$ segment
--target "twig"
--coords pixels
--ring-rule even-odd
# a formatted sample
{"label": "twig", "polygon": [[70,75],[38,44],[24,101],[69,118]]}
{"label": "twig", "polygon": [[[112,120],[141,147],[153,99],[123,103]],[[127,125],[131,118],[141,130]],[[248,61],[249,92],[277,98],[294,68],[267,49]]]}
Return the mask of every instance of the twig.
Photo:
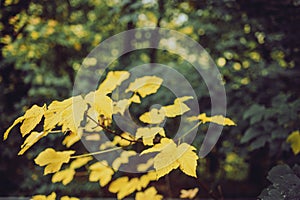
{"label": "twig", "polygon": [[137,143],[135,142],[139,142],[137,140],[133,140],[125,137],[117,133],[112,130],[109,129],[102,125],[98,122],[88,115],[86,116],[93,121],[95,123],[106,131],[114,135],[118,136],[127,141]]}

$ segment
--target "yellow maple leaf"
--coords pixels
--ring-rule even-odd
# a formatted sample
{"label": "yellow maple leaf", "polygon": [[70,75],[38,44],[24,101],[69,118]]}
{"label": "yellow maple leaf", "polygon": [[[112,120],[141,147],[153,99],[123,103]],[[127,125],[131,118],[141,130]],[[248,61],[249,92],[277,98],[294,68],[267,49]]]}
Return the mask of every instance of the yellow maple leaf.
{"label": "yellow maple leaf", "polygon": [[130,83],[129,87],[125,90],[126,94],[128,92],[134,92],[140,94],[140,95],[143,99],[146,96],[157,92],[157,91],[160,87],[163,81],[161,78],[154,76],[146,76],[139,78],[135,79],[135,81]]}
{"label": "yellow maple leaf", "polygon": [[64,186],[65,185],[69,184],[73,179],[75,174],[75,170],[71,168],[67,168],[67,169],[60,171],[56,172],[52,177],[52,182],[54,183],[58,182],[62,182]]}
{"label": "yellow maple leaf", "polygon": [[79,128],[77,132],[77,133],[71,131],[68,135],[67,134],[62,142],[62,144],[69,148],[70,147],[74,144],[80,140],[82,134],[82,130]]}
{"label": "yellow maple leaf", "polygon": [[[125,147],[131,145],[132,143],[133,142],[127,140],[134,140],[134,137],[130,134],[126,132],[125,132],[120,135],[123,137],[118,136],[115,136],[113,141],[112,144],[117,145],[117,144],[121,146],[121,147]],[[127,139],[122,139],[125,138]]]}
{"label": "yellow maple leaf", "polygon": [[152,186],[152,187],[146,189],[145,191],[141,192],[137,192],[135,198],[137,200],[160,200],[164,197],[161,195],[157,194],[157,193],[156,189]]}
{"label": "yellow maple leaf", "polygon": [[124,185],[128,182],[129,178],[125,176],[123,177],[118,178],[112,182],[109,186],[108,190],[112,193],[117,193],[123,186]]}
{"label": "yellow maple leaf", "polygon": [[59,199],[62,200],[81,200],[79,198],[66,196],[63,196]]}
{"label": "yellow maple leaf", "polygon": [[165,113],[160,111],[162,110],[160,109],[152,108],[154,109],[152,109],[148,112],[146,112],[139,117],[140,120],[145,123],[154,124],[159,124],[163,122],[165,118]]}
{"label": "yellow maple leaf", "polygon": [[123,99],[113,103],[113,114],[121,113],[119,114],[124,115],[125,110],[129,108],[128,107],[132,104],[131,103],[135,102],[133,103],[141,103],[140,98],[138,95],[134,94],[133,96],[128,99]]}
{"label": "yellow maple leaf", "polygon": [[34,160],[37,165],[42,166],[46,166],[44,170],[44,175],[51,173],[53,173],[59,171],[63,163],[68,163],[70,159],[70,156],[76,152],[74,151],[61,151],[63,152],[55,151],[55,150],[51,148],[47,148],[47,149],[41,152]]}
{"label": "yellow maple leaf", "polygon": [[45,113],[44,130],[49,131],[53,129],[57,125],[62,126],[62,131],[70,130],[73,132],[77,132],[77,130],[84,116],[84,113],[87,109],[87,105],[86,103],[81,96],[75,96],[77,97],[72,97],[63,101],[54,101],[49,105],[48,109]]}
{"label": "yellow maple leaf", "polygon": [[103,94],[100,90],[96,90],[98,91],[88,93],[85,97],[85,100],[90,104],[92,108],[91,109],[95,110],[98,114],[98,116],[102,115],[110,119],[112,118],[113,110],[113,100],[104,93]]}
{"label": "yellow maple leaf", "polygon": [[166,116],[169,117],[175,117],[181,115],[190,110],[190,109],[184,102],[188,100],[194,98],[191,96],[183,96],[185,97],[176,98],[174,101],[174,103],[175,104],[162,107]]}
{"label": "yellow maple leaf", "polygon": [[143,128],[138,128],[136,134],[136,138],[142,138],[143,140],[143,144],[146,145],[153,145],[153,139],[154,139],[156,134],[160,134],[161,136],[165,136],[165,133],[163,128],[161,127],[141,127]]}
{"label": "yellow maple leaf", "polygon": [[137,178],[133,178],[129,180],[128,177],[120,177],[111,183],[109,187],[109,191],[113,193],[117,193],[117,198],[120,199],[121,199],[127,196],[135,191],[139,185],[139,179]]}
{"label": "yellow maple leaf", "polygon": [[146,163],[142,163],[137,166],[137,171],[142,172],[147,171],[152,165],[153,167],[154,160],[155,159],[152,158],[148,159]]}
{"label": "yellow maple leaf", "polygon": [[83,166],[93,159],[93,157],[89,156],[87,157],[78,158],[73,161],[72,162],[70,166],[71,169],[75,169],[79,168]]}
{"label": "yellow maple leaf", "polygon": [[181,171],[190,176],[196,177],[196,170],[198,155],[194,152],[195,148],[187,143],[183,143],[178,146],[175,144],[173,140],[166,138],[162,138],[160,143],[153,146],[153,147],[143,151],[141,154],[144,154],[154,152],[159,152],[154,158],[154,167],[156,171],[157,179],[167,174],[174,169],[180,167]]}
{"label": "yellow maple leaf", "polygon": [[97,90],[99,90],[102,94],[106,94],[110,93],[125,80],[130,76],[130,73],[126,71],[109,71],[107,75],[105,80],[101,83]]}
{"label": "yellow maple leaf", "polygon": [[11,129],[19,123],[23,122],[20,128],[20,129],[22,136],[23,137],[27,135],[30,131],[32,131],[41,120],[45,112],[46,108],[46,106],[40,107],[36,105],[33,105],[31,108],[26,111],[24,115],[16,119],[12,125],[8,128],[4,134],[4,140],[6,140]]}
{"label": "yellow maple leaf", "polygon": [[18,153],[18,155],[22,155],[33,145],[37,142],[43,137],[47,136],[48,134],[48,132],[37,132],[33,131],[35,132],[30,133],[30,135],[26,138],[24,142],[21,146],[21,150]]}
{"label": "yellow maple leaf", "polygon": [[57,193],[53,192],[51,194],[47,196],[45,195],[36,195],[31,198],[33,200],[56,200],[56,194]]}
{"label": "yellow maple leaf", "polygon": [[137,154],[135,151],[124,151],[119,155],[121,156],[117,158],[113,161],[112,166],[112,167],[114,170],[118,170],[121,165],[121,164],[125,164],[129,162],[129,157],[134,156]]}
{"label": "yellow maple leaf", "polygon": [[184,96],[175,99],[173,104],[165,106],[164,106],[159,109],[154,108],[149,111],[151,112],[146,112],[139,117],[141,118],[139,118],[142,122],[150,124],[159,124],[163,122],[166,116],[167,117],[175,117],[183,114],[190,110],[190,109],[184,102],[188,100],[194,98],[190,96]]}
{"label": "yellow maple leaf", "polygon": [[296,155],[300,152],[300,134],[299,130],[295,131],[294,131],[287,137],[286,142],[289,143],[290,143],[293,153]]}
{"label": "yellow maple leaf", "polygon": [[35,128],[35,127],[41,120],[44,115],[44,114],[46,110],[46,105],[45,105],[42,107],[36,106],[38,105],[33,105],[30,109],[25,112],[24,117],[25,118],[20,128],[22,136],[23,137],[26,135]]}
{"label": "yellow maple leaf", "polygon": [[203,124],[209,122],[210,122],[225,126],[227,125],[228,126],[236,126],[236,125],[232,120],[221,115],[216,115],[211,117],[207,117],[206,114],[207,113],[203,113],[197,116],[193,116],[188,118],[189,121],[195,121],[200,120]]}
{"label": "yellow maple leaf", "polygon": [[152,170],[153,171],[150,171],[146,174],[140,177],[139,182],[137,186],[137,190],[139,191],[143,188],[147,187],[151,180],[152,181],[156,180],[156,172]]}
{"label": "yellow maple leaf", "polygon": [[90,166],[89,168],[91,171],[89,177],[89,181],[94,182],[100,181],[99,182],[100,186],[102,186],[102,187],[108,184],[108,183],[111,179],[114,172],[108,165],[107,161],[100,161],[102,162],[98,162]]}
{"label": "yellow maple leaf", "polygon": [[180,190],[180,198],[186,198],[193,199],[197,194],[199,190],[198,188],[194,188],[194,189],[185,190],[185,189]]}

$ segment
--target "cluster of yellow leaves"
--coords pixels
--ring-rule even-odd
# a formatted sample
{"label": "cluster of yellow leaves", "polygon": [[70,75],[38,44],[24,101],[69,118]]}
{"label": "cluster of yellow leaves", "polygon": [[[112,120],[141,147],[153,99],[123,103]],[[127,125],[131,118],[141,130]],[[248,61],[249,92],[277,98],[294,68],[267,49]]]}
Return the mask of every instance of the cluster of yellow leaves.
{"label": "cluster of yellow leaves", "polygon": [[158,134],[165,137],[165,132],[163,128],[161,127],[141,127],[143,128],[138,128],[136,134],[136,138],[142,138],[143,140],[143,144],[146,145],[153,145],[153,140],[156,134]]}
{"label": "cluster of yellow leaves", "polygon": [[203,124],[209,122],[215,123],[223,126],[236,126],[236,125],[232,120],[221,115],[216,115],[211,117],[207,117],[206,114],[207,113],[203,113],[197,116],[193,116],[188,118],[189,121],[195,121],[200,120]]}
{"label": "cluster of yellow leaves", "polygon": [[286,140],[289,144],[290,143],[293,153],[296,155],[300,152],[300,133],[298,129],[297,131],[293,131],[288,137]]}
{"label": "cluster of yellow leaves", "polygon": [[148,189],[143,192],[137,192],[135,198],[137,200],[160,200],[164,197],[161,195],[157,194],[157,192],[155,188],[153,187],[149,187]]}
{"label": "cluster of yellow leaves", "polygon": [[159,109],[154,108],[149,111],[151,112],[147,112],[140,116],[140,118],[139,118],[142,122],[150,124],[157,124],[162,123],[166,116],[167,117],[175,117],[183,114],[190,110],[190,109],[184,102],[188,100],[194,98],[190,96],[186,96],[178,98],[175,99],[173,104],[172,105],[164,106]]}
{"label": "cluster of yellow leaves", "polygon": [[156,180],[156,177],[155,172],[151,171],[146,174],[137,179],[137,177],[129,179],[128,177],[121,177],[115,180],[111,183],[109,187],[109,191],[113,193],[117,193],[117,198],[120,199],[121,199],[136,191],[139,191],[147,187],[147,186],[150,182],[151,181]]}
{"label": "cluster of yellow leaves", "polygon": [[94,158],[90,157],[86,157],[78,158],[71,163],[70,167],[65,169],[61,171],[56,172],[52,177],[52,181],[53,183],[60,182],[62,182],[64,186],[65,185],[69,184],[73,179],[76,172],[75,169],[77,169],[85,165]]}
{"label": "cluster of yellow leaves", "polygon": [[154,158],[154,166],[157,179],[167,174],[173,170],[178,168],[186,174],[190,176],[196,177],[196,170],[198,155],[193,151],[197,149],[187,143],[183,143],[177,146],[173,140],[166,138],[162,138],[160,143],[155,145],[152,147],[143,151],[141,154],[144,154],[154,152],[159,152]]}
{"label": "cluster of yellow leaves", "polygon": [[[33,200],[56,200],[56,194],[57,193],[53,192],[51,194],[47,196],[43,195],[36,195],[31,198]],[[59,199],[62,200],[79,200],[79,198],[66,196],[63,196]]]}

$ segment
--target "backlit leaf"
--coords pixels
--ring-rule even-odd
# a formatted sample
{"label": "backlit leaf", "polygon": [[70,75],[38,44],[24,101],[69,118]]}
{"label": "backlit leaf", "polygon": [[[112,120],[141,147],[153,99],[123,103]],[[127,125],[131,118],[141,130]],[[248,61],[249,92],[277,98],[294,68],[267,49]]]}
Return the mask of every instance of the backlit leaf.
{"label": "backlit leaf", "polygon": [[294,154],[297,155],[300,151],[300,133],[298,129],[297,131],[293,131],[288,137],[286,140],[289,144],[290,143],[292,149]]}
{"label": "backlit leaf", "polygon": [[232,120],[221,115],[216,115],[211,117],[207,117],[206,114],[207,113],[203,113],[197,116],[193,116],[188,118],[189,121],[193,121],[200,120],[203,124],[209,122],[210,122],[225,126],[227,125],[228,126],[236,126],[236,125]]}
{"label": "backlit leaf", "polygon": [[79,200],[79,198],[66,196],[63,196],[59,199],[62,200]]}
{"label": "backlit leaf", "polygon": [[11,129],[19,123],[20,123],[25,119],[22,115],[22,117],[17,118],[11,126],[5,131],[4,135],[3,140],[6,140],[10,131],[11,131]]}
{"label": "backlit leaf", "polygon": [[146,145],[153,145],[153,139],[154,139],[156,134],[160,134],[161,136],[165,136],[165,133],[163,128],[161,127],[141,127],[143,128],[138,128],[136,134],[136,138],[142,138],[143,140],[143,144]]}
{"label": "backlit leaf", "polygon": [[135,79],[135,81],[131,83],[130,84],[128,88],[127,88],[125,92],[134,92],[140,94],[140,96],[144,98],[146,96],[157,92],[157,91],[160,87],[163,81],[161,78],[154,76],[146,76],[139,78]]}
{"label": "backlit leaf", "polygon": [[93,157],[89,156],[87,157],[78,158],[73,161],[72,162],[70,166],[70,168],[75,169],[79,168],[83,166],[93,159]]}
{"label": "backlit leaf", "polygon": [[67,169],[60,171],[56,172],[52,177],[52,182],[54,183],[58,182],[62,182],[64,186],[65,185],[66,185],[70,183],[73,179],[75,174],[75,170],[70,168],[67,168]]}
{"label": "backlit leaf", "polygon": [[147,171],[152,165],[153,167],[154,160],[155,159],[152,158],[148,159],[146,163],[142,163],[137,166],[137,171],[142,172]]}
{"label": "backlit leaf", "polygon": [[119,155],[121,156],[117,158],[113,161],[112,166],[114,170],[118,170],[121,165],[121,164],[125,164],[129,162],[129,157],[134,156],[137,154],[135,151],[124,151]]}
{"label": "backlit leaf", "polygon": [[160,200],[164,197],[161,195],[157,194],[157,193],[156,189],[152,186],[152,187],[146,189],[145,191],[141,192],[137,192],[136,195],[135,199],[138,200]]}
{"label": "backlit leaf", "polygon": [[74,144],[79,141],[82,134],[82,131],[80,131],[79,128],[77,133],[73,132],[71,132],[66,136],[65,137],[62,143],[64,145],[69,148],[70,147]]}
{"label": "backlit leaf", "polygon": [[153,109],[152,109],[148,112],[145,113],[139,117],[140,120],[145,123],[154,124],[159,124],[164,121],[165,117],[165,113],[160,110],[159,110],[155,108]]}
{"label": "backlit leaf", "polygon": [[107,75],[105,80],[102,82],[97,90],[99,90],[102,94],[106,94],[110,93],[125,80],[128,79],[129,75],[130,75],[129,72],[125,71],[109,71]]}
{"label": "backlit leaf", "polygon": [[30,109],[25,112],[24,116],[24,120],[20,128],[22,136],[23,137],[26,135],[36,127],[36,126],[41,120],[46,110],[46,106],[40,107],[36,105],[33,105]]}
{"label": "backlit leaf", "polygon": [[190,110],[190,109],[187,105],[182,102],[184,102],[188,100],[194,98],[191,96],[183,96],[185,97],[181,97],[174,100],[174,104],[172,105],[164,106],[163,108],[164,112],[167,117],[175,117],[181,115]]}
{"label": "backlit leaf", "polygon": [[109,166],[108,168],[108,163],[105,161],[100,161],[102,162],[98,162],[90,166],[89,168],[91,171],[89,177],[89,181],[94,182],[100,181],[99,182],[100,186],[102,186],[102,187],[108,184],[111,179],[114,172]]}
{"label": "backlit leaf", "polygon": [[99,116],[102,115],[103,115],[107,118],[111,119],[112,118],[113,110],[113,102],[111,98],[105,95],[105,94],[98,90],[99,91],[91,92],[85,96],[85,100],[92,106],[92,110],[93,109],[97,112]]}
{"label": "backlit leaf", "polygon": [[21,145],[21,149],[18,153],[18,155],[22,155],[33,145],[37,142],[43,137],[44,137],[49,134],[46,132],[32,132],[25,140],[23,144]]}
{"label": "backlit leaf", "polygon": [[57,193],[53,192],[51,194],[47,196],[43,195],[36,195],[32,197],[32,200],[56,200],[56,194]]}
{"label": "backlit leaf", "polygon": [[76,152],[74,151],[61,151],[63,152],[55,151],[55,150],[51,148],[47,148],[47,149],[41,152],[34,160],[37,165],[42,166],[46,166],[44,170],[44,175],[51,173],[53,173],[59,171],[63,163],[68,163],[70,159],[70,156]]}

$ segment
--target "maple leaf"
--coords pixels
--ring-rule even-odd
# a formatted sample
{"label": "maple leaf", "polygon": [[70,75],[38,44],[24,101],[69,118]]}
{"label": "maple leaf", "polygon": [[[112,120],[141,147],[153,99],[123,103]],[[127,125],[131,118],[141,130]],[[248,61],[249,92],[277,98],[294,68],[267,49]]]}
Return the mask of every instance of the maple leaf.
{"label": "maple leaf", "polygon": [[128,177],[121,177],[112,182],[109,187],[109,191],[113,193],[117,193],[117,198],[120,199],[124,198],[125,197],[134,192],[137,188],[139,181],[139,179],[137,178],[133,178],[129,180]]}
{"label": "maple leaf", "polygon": [[137,171],[142,172],[147,171],[152,165],[153,167],[154,160],[155,159],[152,158],[148,159],[146,163],[142,163],[137,166]]}
{"label": "maple leaf", "polygon": [[79,200],[79,198],[66,196],[63,196],[59,199],[62,200]]}
{"label": "maple leaf", "polygon": [[69,148],[70,147],[74,144],[80,140],[82,134],[82,130],[80,129],[78,129],[77,133],[71,131],[66,137],[65,135],[64,141],[63,139],[62,144]]}
{"label": "maple leaf", "polygon": [[112,166],[114,170],[118,170],[121,165],[121,164],[125,164],[129,162],[129,157],[134,156],[137,154],[135,151],[123,151],[120,156],[113,161]]}
{"label": "maple leaf", "polygon": [[180,97],[175,99],[173,104],[165,106],[164,106],[159,109],[154,108],[149,111],[151,112],[146,112],[139,117],[140,120],[145,123],[152,124],[158,124],[162,123],[166,116],[167,117],[175,117],[183,114],[190,110],[190,109],[184,102],[188,100],[194,98],[190,96],[183,96],[185,97]]}
{"label": "maple leaf", "polygon": [[23,155],[28,149],[42,138],[48,135],[48,132],[35,132],[35,131],[31,133],[30,134],[25,140],[23,144],[21,145],[21,149],[18,153],[18,155]]}
{"label": "maple leaf", "polygon": [[76,152],[74,151],[61,151],[63,152],[55,151],[55,150],[51,148],[47,148],[47,149],[41,152],[34,160],[37,165],[42,166],[46,166],[44,170],[44,175],[51,173],[53,173],[59,171],[63,163],[68,163],[70,159],[70,156]]}
{"label": "maple leaf", "polygon": [[135,198],[137,200],[160,200],[164,197],[161,195],[157,194],[157,193],[156,189],[152,186],[152,187],[146,189],[145,191],[141,192],[137,192]]}
{"label": "maple leaf", "polygon": [[300,152],[300,134],[299,130],[295,131],[294,131],[287,137],[286,142],[289,143],[290,143],[293,153],[296,155]]}
{"label": "maple leaf", "polygon": [[157,91],[160,87],[163,81],[161,78],[154,76],[146,76],[139,78],[135,79],[135,81],[129,84],[129,86],[125,91],[126,93],[130,92],[134,92],[137,93],[143,98],[146,96],[157,92]]}
{"label": "maple leaf", "polygon": [[12,125],[8,128],[4,134],[4,140],[6,140],[11,129],[19,123],[23,122],[20,128],[20,129],[22,136],[23,137],[27,135],[30,131],[32,131],[41,120],[45,112],[46,108],[46,106],[40,107],[36,105],[33,105],[31,108],[26,111],[24,115],[16,119]]}
{"label": "maple leaf", "polygon": [[148,153],[155,152],[159,152],[154,158],[154,167],[156,171],[157,179],[167,174],[174,169],[180,168],[184,173],[190,176],[196,177],[196,170],[198,155],[193,151],[197,149],[196,148],[186,143],[183,143],[178,146],[175,144],[173,140],[166,138],[162,138],[160,143],[155,145],[151,148],[144,150],[141,155]]}
{"label": "maple leaf", "polygon": [[102,187],[108,184],[108,183],[111,179],[114,172],[108,165],[107,161],[100,161],[102,162],[98,162],[90,166],[89,168],[91,171],[89,177],[89,181],[94,182],[100,181],[99,182],[100,186],[102,186]]}
{"label": "maple leaf", "polygon": [[60,171],[56,172],[52,177],[52,182],[54,183],[58,182],[62,182],[64,186],[65,185],[69,184],[73,179],[75,174],[75,170],[71,168],[67,168],[67,169]]}
{"label": "maple leaf", "polygon": [[153,139],[154,139],[156,134],[160,134],[161,136],[165,136],[165,133],[163,128],[161,127],[141,127],[143,128],[138,128],[136,134],[136,138],[143,138],[143,144],[146,145],[153,145]]}
{"label": "maple leaf", "polygon": [[113,110],[113,100],[104,93],[103,93],[99,90],[97,91],[88,93],[85,97],[85,99],[91,106],[94,111],[97,112],[98,116],[103,115],[107,118],[111,119],[112,118]]}
{"label": "maple leaf", "polygon": [[56,194],[57,193],[53,192],[51,194],[47,196],[43,195],[36,195],[31,198],[33,200],[56,200]]}
{"label": "maple leaf", "polygon": [[133,96],[128,99],[123,99],[113,103],[113,114],[121,113],[119,114],[124,115],[125,110],[129,108],[128,107],[132,104],[131,103],[135,102],[133,103],[141,103],[140,98],[138,95],[134,94]]}
{"label": "maple leaf", "polygon": [[93,159],[93,157],[89,156],[86,157],[78,158],[73,161],[72,162],[70,166],[71,169],[75,169],[79,168],[83,166]]}
{"label": "maple leaf", "polygon": [[227,125],[228,126],[236,126],[236,125],[232,120],[221,115],[216,115],[211,117],[207,117],[206,114],[207,113],[203,113],[197,116],[193,116],[188,118],[189,121],[195,121],[200,120],[203,124],[209,122],[210,122],[225,126]]}
{"label": "maple leaf", "polygon": [[193,188],[195,189],[183,190],[185,189],[180,190],[180,198],[186,198],[193,199],[197,194],[199,190],[198,188]]}
{"label": "maple leaf", "polygon": [[97,90],[101,92],[102,94],[106,94],[110,93],[125,80],[130,76],[130,73],[126,71],[109,71],[107,75],[105,80],[101,83]]}
{"label": "maple leaf", "polygon": [[49,105],[48,109],[45,113],[44,129],[45,131],[49,131],[53,129],[57,125],[62,126],[62,130],[63,132],[69,129],[73,132],[77,132],[77,130],[84,116],[84,113],[87,109],[87,105],[86,103],[81,96],[75,96],[77,97],[72,97],[63,101],[59,102],[60,101],[54,101]]}

